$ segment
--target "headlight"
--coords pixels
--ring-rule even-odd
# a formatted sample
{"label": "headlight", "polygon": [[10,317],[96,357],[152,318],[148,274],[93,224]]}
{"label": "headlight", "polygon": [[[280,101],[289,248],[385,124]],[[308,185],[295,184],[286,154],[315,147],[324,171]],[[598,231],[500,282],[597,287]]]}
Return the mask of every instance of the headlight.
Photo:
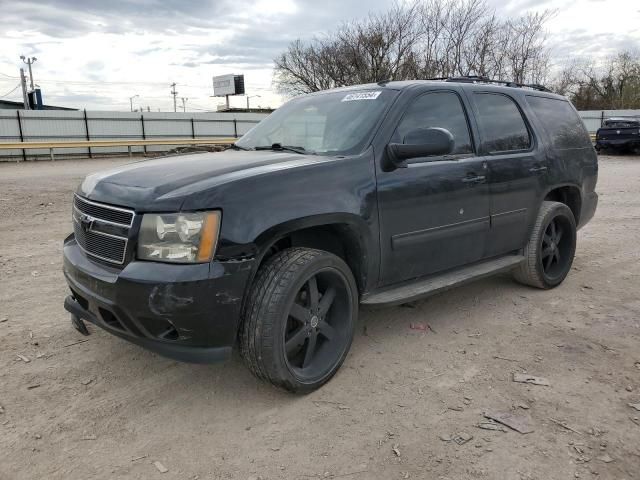
{"label": "headlight", "polygon": [[137,255],[139,259],[176,263],[200,263],[210,261],[213,256],[217,242],[221,215],[219,211],[167,214],[144,214],[141,225],[138,242]]}

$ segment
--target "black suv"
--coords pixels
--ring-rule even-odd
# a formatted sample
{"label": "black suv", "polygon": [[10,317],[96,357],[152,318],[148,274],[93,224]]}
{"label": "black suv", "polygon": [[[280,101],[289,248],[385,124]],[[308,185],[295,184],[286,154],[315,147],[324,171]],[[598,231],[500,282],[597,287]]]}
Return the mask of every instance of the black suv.
{"label": "black suv", "polygon": [[513,271],[516,280],[545,290],[559,285],[570,270],[576,246],[576,230],[592,219],[596,206],[597,155],[573,106],[565,98],[533,88],[460,79],[453,81],[413,81],[380,83],[325,91],[299,97],[283,105],[224,152],[192,154],[145,161],[87,176],[77,190],[73,205],[73,233],[64,241],[64,273],[72,292],[64,301],[76,328],[86,333],[85,319],[118,336],[166,356],[189,362],[210,362],[228,358],[236,343],[249,368],[259,377],[291,391],[308,392],[328,381],[344,361],[352,342],[359,304],[400,304],[500,271]]}
{"label": "black suv", "polygon": [[595,147],[597,151],[617,152],[634,151],[640,149],[640,120],[632,118],[609,118],[604,121],[602,127],[596,132],[596,142]]}

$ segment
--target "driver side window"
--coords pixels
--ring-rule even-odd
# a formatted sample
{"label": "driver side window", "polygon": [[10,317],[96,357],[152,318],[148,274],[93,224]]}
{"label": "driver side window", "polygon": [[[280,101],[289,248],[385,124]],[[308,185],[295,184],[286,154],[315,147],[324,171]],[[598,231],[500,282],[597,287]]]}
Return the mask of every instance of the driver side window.
{"label": "driver side window", "polygon": [[458,95],[448,91],[437,91],[423,94],[414,101],[405,114],[397,128],[394,137],[395,141],[403,143],[407,134],[413,130],[425,128],[444,128],[452,134],[454,139],[454,146],[452,154],[466,154],[473,153],[473,149],[466,115]]}

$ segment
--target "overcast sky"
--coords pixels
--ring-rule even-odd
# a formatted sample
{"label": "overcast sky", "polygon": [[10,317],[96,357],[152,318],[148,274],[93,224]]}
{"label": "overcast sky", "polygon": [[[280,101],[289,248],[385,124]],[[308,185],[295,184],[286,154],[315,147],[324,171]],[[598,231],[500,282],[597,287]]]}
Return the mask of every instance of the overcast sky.
{"label": "overcast sky", "polygon": [[[34,66],[35,82],[41,86],[45,103],[79,108],[129,110],[129,96],[140,95],[134,101],[134,107],[168,110],[173,109],[169,83],[177,82],[178,97],[188,97],[187,110],[213,110],[220,99],[212,98],[211,76],[230,73],[244,73],[249,95],[261,95],[251,99],[251,106],[278,106],[283,100],[272,88],[272,60],[297,38],[307,39],[332,29],[344,21],[363,17],[370,11],[388,9],[392,0],[91,0],[0,0],[2,19],[0,26],[0,97],[6,99],[21,100],[20,89],[3,97],[18,84],[18,70],[21,65],[20,55],[37,56]],[[640,2],[636,0],[489,0],[500,16],[518,15],[529,10],[555,9],[557,13],[548,25],[554,61],[559,64],[573,57],[600,59],[622,48],[640,50]],[[246,101],[244,97],[232,98],[232,106],[244,106]]]}

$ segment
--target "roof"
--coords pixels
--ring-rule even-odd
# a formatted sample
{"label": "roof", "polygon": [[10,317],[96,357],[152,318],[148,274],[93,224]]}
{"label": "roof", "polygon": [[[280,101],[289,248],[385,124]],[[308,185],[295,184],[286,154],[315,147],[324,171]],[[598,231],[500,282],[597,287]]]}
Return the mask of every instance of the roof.
{"label": "roof", "polygon": [[[24,109],[24,103],[15,101],[4,100],[0,99],[0,109],[18,109],[16,110]],[[45,110],[65,110],[74,111],[79,109],[48,105],[44,105],[43,108]]]}
{"label": "roof", "polygon": [[609,117],[604,119],[605,122],[640,122],[640,118],[630,116],[628,117]]}
{"label": "roof", "polygon": [[565,100],[565,97],[555,94],[542,85],[530,84],[520,84],[512,82],[492,80],[481,77],[469,76],[471,77],[458,77],[418,80],[387,81],[336,88],[327,91],[335,91],[358,90],[386,88],[393,90],[401,90],[419,85],[427,85],[440,86],[444,83],[449,83],[463,88],[469,85],[482,85],[492,90],[503,91],[523,90],[530,93],[535,92],[536,95],[546,96]]}

